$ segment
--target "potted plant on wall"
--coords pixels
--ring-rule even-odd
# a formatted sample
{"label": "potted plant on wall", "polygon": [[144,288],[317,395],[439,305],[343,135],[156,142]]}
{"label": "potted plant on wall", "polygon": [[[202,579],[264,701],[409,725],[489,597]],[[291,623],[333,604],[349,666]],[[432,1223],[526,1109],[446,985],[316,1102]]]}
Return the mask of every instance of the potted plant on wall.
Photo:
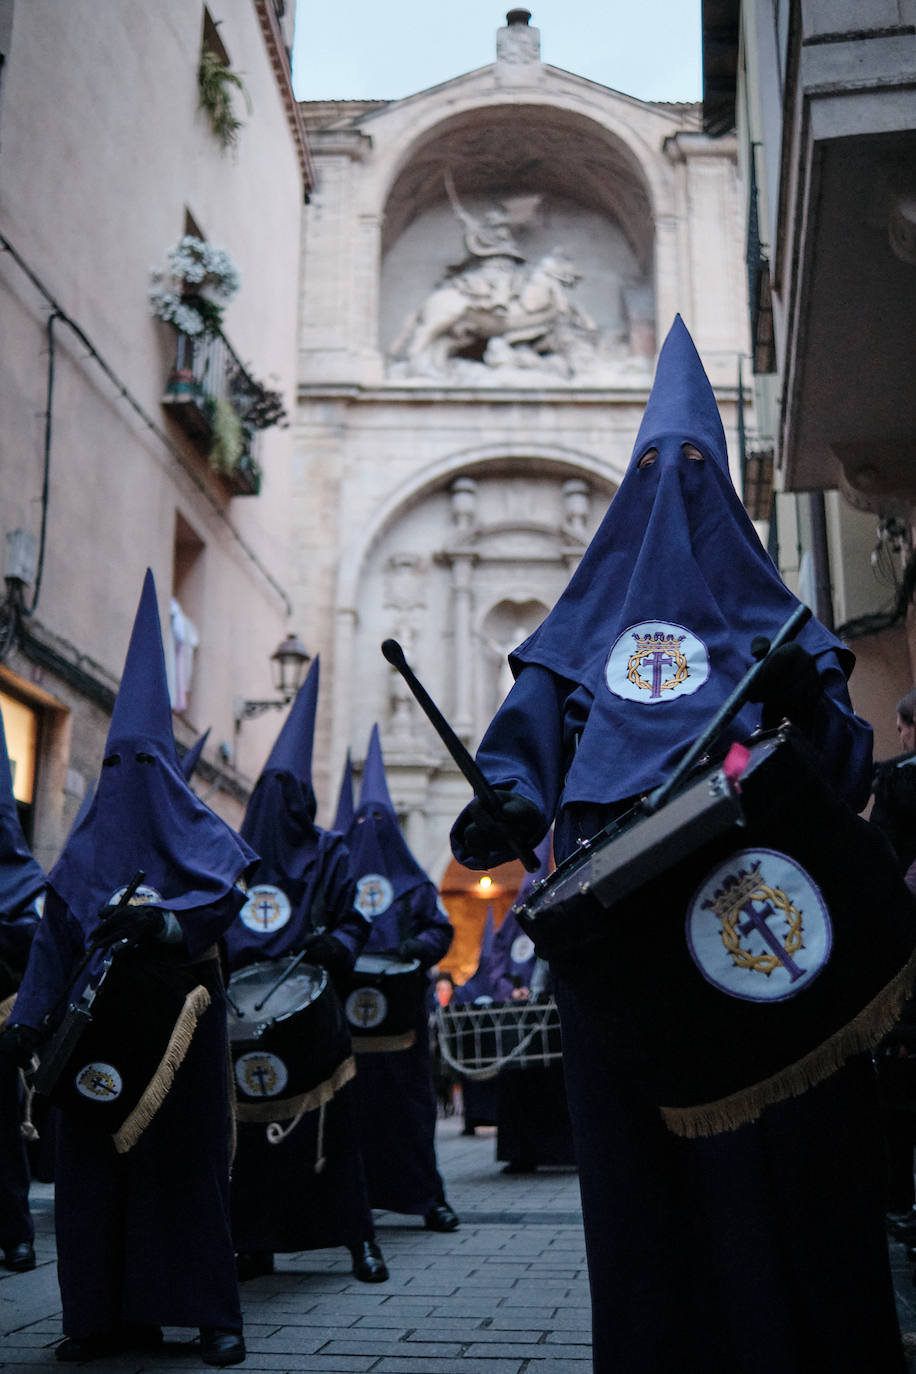
{"label": "potted plant on wall", "polygon": [[181,333],[193,338],[205,335],[214,336],[221,331],[224,306],[238,291],[240,284],[239,273],[226,250],[192,235],[185,235],[167,254],[168,270],[152,269],[153,284],[149,296],[154,315],[172,325]]}
{"label": "potted plant on wall", "polygon": [[212,130],[224,151],[237,143],[243,122],[234,111],[233,92],[238,90],[244,98],[250,115],[251,103],[241,79],[218,53],[206,48],[202,52],[198,72],[198,107],[208,116]]}

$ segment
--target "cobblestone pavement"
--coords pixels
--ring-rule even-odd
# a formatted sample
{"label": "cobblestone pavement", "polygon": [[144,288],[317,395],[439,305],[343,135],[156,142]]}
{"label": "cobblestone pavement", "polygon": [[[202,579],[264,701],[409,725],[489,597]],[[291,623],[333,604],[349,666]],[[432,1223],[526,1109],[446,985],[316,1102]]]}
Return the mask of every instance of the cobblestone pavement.
{"label": "cobblestone pavement", "polygon": [[[480,1127],[474,1137],[463,1136],[460,1116],[438,1122],[438,1153],[449,1199],[463,1220],[459,1231],[444,1236],[427,1232],[413,1218],[377,1213],[378,1236],[392,1275],[386,1284],[364,1285],[351,1278],[349,1256],[342,1249],[278,1256],[278,1273],[242,1284],[247,1359],[242,1369],[323,1374],[591,1374],[588,1294],[577,1178],[572,1170],[540,1170],[533,1175],[505,1176],[495,1160],[494,1130]],[[53,1232],[53,1188],[39,1183],[33,1189],[38,1267],[28,1275],[0,1274],[0,1369],[5,1374],[65,1368],[53,1358],[61,1333]],[[172,1370],[205,1368],[196,1354],[190,1330],[166,1329],[163,1349],[153,1355],[130,1355],[93,1362],[92,1368],[124,1374],[168,1374]],[[889,1245],[902,1331],[914,1334],[909,1370],[916,1374],[916,1291],[903,1245]]]}

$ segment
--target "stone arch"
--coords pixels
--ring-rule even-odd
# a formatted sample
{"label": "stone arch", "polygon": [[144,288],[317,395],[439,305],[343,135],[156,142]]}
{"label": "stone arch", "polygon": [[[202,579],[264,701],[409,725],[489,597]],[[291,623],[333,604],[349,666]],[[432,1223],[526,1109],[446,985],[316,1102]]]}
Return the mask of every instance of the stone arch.
{"label": "stone arch", "polygon": [[[655,209],[646,167],[656,161],[645,147],[635,151],[619,132],[566,107],[528,103],[487,105],[452,115],[413,139],[385,196],[379,249],[378,342],[393,377],[439,376],[497,385],[519,358],[529,370],[548,368],[563,379],[583,374],[600,376],[630,358],[646,366],[655,353]],[[516,260],[471,257],[469,226],[499,215],[509,218]],[[443,283],[465,281],[468,264],[491,265],[488,285],[477,270],[470,298],[463,290],[442,296]],[[539,309],[548,313],[542,328],[555,330],[530,348],[525,328],[541,319]],[[494,272],[504,285],[495,287],[496,316],[482,320],[474,308],[488,305]],[[524,282],[540,307],[520,302]],[[434,318],[419,322],[420,311]]]}
{"label": "stone arch", "polygon": [[[401,641],[412,667],[458,733],[473,748],[496,704],[492,652],[480,663],[482,621],[499,602],[548,610],[565,585],[622,476],[590,455],[561,448],[531,450],[504,445],[459,452],[428,466],[389,495],[346,552],[340,567],[336,606],[331,776],[339,776],[347,748],[359,749],[375,720],[380,721],[390,780],[396,775],[401,796],[414,796],[417,828],[436,823],[434,789],[442,802],[455,780],[451,762],[401,681],[379,653],[382,639],[391,636]],[[461,500],[477,484],[481,518],[462,523]],[[412,845],[425,852],[429,837],[413,832]],[[591,492],[591,508],[584,517],[582,503]]]}

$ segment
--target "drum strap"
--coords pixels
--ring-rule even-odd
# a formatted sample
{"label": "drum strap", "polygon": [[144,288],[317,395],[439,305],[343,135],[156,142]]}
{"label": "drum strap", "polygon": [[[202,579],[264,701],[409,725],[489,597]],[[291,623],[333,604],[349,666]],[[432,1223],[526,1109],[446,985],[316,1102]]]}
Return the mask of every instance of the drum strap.
{"label": "drum strap", "polygon": [[353,1047],[355,1053],[384,1053],[402,1051],[411,1048],[416,1042],[416,1033],[412,1030],[398,1035],[376,1037],[364,1035],[354,1036]]}
{"label": "drum strap", "polygon": [[[320,1084],[306,1092],[287,1099],[258,1102],[245,1102],[236,1104],[237,1119],[243,1123],[268,1123],[267,1137],[271,1144],[278,1144],[297,1126],[306,1114],[322,1107],[355,1076],[356,1068],[352,1053]],[[283,1128],[280,1121],[290,1121],[289,1126]]]}

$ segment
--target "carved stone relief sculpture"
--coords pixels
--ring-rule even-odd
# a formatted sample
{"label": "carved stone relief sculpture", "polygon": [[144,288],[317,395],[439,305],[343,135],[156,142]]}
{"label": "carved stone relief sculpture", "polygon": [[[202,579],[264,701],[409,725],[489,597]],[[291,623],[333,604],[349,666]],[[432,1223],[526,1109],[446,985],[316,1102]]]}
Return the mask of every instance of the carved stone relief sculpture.
{"label": "carved stone relief sculpture", "polygon": [[[536,222],[542,196],[538,194],[507,196],[476,214],[469,213],[458,196],[450,171],[444,173],[444,183],[451,210],[461,226],[465,258],[447,269],[417,309],[411,311],[389,349],[389,376],[487,386],[542,383],[548,377],[560,383],[603,380],[609,358],[619,362],[632,354],[628,339],[605,338],[588,312],[573,300],[571,294],[583,276],[572,256],[560,244],[529,259],[523,242]],[[651,309],[651,289],[620,283],[622,316],[642,329]],[[639,354],[645,353],[640,337]]]}

